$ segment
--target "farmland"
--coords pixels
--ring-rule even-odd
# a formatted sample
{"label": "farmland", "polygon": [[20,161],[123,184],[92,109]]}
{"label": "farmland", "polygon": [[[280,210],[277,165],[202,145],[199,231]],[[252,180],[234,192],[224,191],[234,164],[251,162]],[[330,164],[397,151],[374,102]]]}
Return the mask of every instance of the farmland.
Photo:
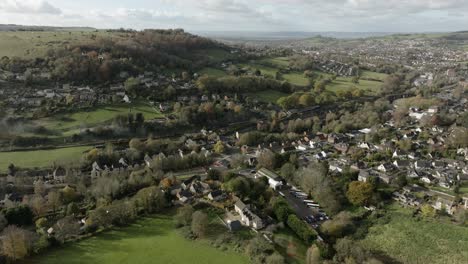
{"label": "farmland", "polygon": [[205,241],[195,241],[187,240],[175,230],[171,215],[158,215],[153,217],[147,217],[128,227],[120,229],[116,229],[79,242],[66,245],[62,248],[55,249],[43,255],[38,256],[24,262],[23,264],[43,264],[41,263],[54,264],[63,263],[65,258],[69,264],[80,263],[99,263],[103,264],[120,263],[138,263],[142,264],[151,263],[173,263],[171,264],[193,263],[218,264],[216,263],[235,264],[249,263],[247,257],[237,253],[227,251],[227,252],[222,251],[209,246]]}

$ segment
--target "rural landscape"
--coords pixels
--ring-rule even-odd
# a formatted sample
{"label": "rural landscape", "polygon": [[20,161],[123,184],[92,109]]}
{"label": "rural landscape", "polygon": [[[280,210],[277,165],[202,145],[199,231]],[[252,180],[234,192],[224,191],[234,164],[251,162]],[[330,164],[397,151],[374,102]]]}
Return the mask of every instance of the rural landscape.
{"label": "rural landscape", "polygon": [[[273,264],[373,264],[468,263],[468,30],[413,31],[380,32],[363,29],[361,33],[274,31],[280,25],[252,18],[265,15],[262,8],[251,13],[252,30],[235,31],[225,22],[218,22],[227,30],[205,31],[194,22],[183,29],[176,26],[147,27],[130,23],[124,28],[103,21],[125,21],[138,15],[167,23],[180,17],[178,13],[145,13],[143,9],[119,9],[118,15],[91,13],[103,19],[102,27],[54,6],[56,2],[34,1],[30,7],[17,1],[0,1],[0,12],[9,22],[0,22],[0,65],[0,263],[43,264],[74,263]],[[205,8],[209,14],[247,13],[250,7],[242,1],[214,1],[200,1],[207,6],[177,7],[195,13],[191,8]],[[78,18],[81,26],[59,25],[53,21],[30,23],[21,13],[34,17],[42,14],[65,21]],[[448,11],[455,6],[436,5],[429,10]],[[303,1],[295,1],[296,9]]]}

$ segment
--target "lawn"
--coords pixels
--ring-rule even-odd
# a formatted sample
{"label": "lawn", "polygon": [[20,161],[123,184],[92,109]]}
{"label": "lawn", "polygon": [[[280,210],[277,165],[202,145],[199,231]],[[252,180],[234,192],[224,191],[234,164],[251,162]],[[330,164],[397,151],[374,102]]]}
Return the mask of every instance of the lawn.
{"label": "lawn", "polygon": [[275,65],[280,68],[288,68],[289,66],[289,58],[287,57],[277,57],[275,58],[269,58],[260,60],[260,63],[263,63]]}
{"label": "lawn", "polygon": [[50,130],[60,133],[65,136],[69,136],[77,132],[82,128],[92,127],[106,122],[111,120],[118,115],[125,115],[129,113],[143,113],[146,120],[163,117],[163,116],[158,110],[151,106],[141,103],[136,103],[131,105],[123,104],[96,107],[87,111],[81,111],[70,113],[56,115],[54,117],[37,120],[38,124],[43,126]]}
{"label": "lawn", "polygon": [[250,69],[248,70],[253,71],[260,70],[262,74],[262,75],[267,76],[271,76],[269,77],[275,78],[278,71],[278,69],[262,65],[253,63],[251,64],[239,64],[238,67],[244,69]]}
{"label": "lawn", "polygon": [[382,83],[377,81],[359,80],[358,84],[352,82],[352,78],[350,77],[337,77],[336,80],[332,81],[331,83],[327,85],[327,90],[334,92],[337,92],[341,90],[345,90],[354,87],[367,91],[368,90],[375,94],[379,92],[382,85]]}
{"label": "lawn", "polygon": [[380,73],[369,71],[364,71],[361,73],[361,77],[364,78],[377,80],[384,81],[388,76],[389,75],[384,73]]}
{"label": "lawn", "polygon": [[227,75],[226,72],[223,71],[219,69],[207,67],[199,71],[198,73],[201,77],[201,75],[206,75],[216,77],[222,77]]}
{"label": "lawn", "polygon": [[429,219],[418,220],[412,217],[412,211],[395,205],[389,207],[387,214],[390,216],[390,221],[385,224],[377,224],[371,227],[368,234],[365,239],[361,242],[365,247],[377,252],[381,252],[392,257],[397,261],[403,263],[424,263],[441,264],[449,263],[456,264],[468,263],[468,228],[455,225],[450,223]]}
{"label": "lawn", "polygon": [[82,147],[75,147],[46,150],[25,151],[9,152],[0,152],[0,172],[6,171],[8,166],[12,163],[16,166],[24,168],[42,167],[51,166],[53,165],[53,162],[64,163],[72,160],[76,160],[80,158],[84,152],[91,148],[87,146]]}
{"label": "lawn", "polygon": [[290,72],[292,73],[284,74],[283,73],[283,77],[284,79],[292,84],[299,86],[308,86],[309,84],[310,83],[308,78],[303,76],[305,75],[304,74],[296,72]]}
{"label": "lawn", "polygon": [[264,90],[266,91],[262,91],[255,93],[251,93],[248,95],[252,98],[259,100],[259,101],[269,103],[269,102],[274,103],[276,103],[279,98],[289,95],[287,94],[279,91],[271,90]]}
{"label": "lawn", "polygon": [[85,240],[67,245],[65,247],[53,250],[43,255],[34,257],[23,263],[26,264],[60,264],[64,263],[71,264],[85,263],[90,264],[98,264],[132,263],[145,264],[156,263],[179,264],[192,263],[215,264],[221,263],[226,264],[236,264],[249,263],[248,258],[242,255],[232,252],[225,252],[211,247],[205,242],[187,240],[175,231],[172,216],[162,215],[152,217],[147,217],[128,227],[107,232]]}

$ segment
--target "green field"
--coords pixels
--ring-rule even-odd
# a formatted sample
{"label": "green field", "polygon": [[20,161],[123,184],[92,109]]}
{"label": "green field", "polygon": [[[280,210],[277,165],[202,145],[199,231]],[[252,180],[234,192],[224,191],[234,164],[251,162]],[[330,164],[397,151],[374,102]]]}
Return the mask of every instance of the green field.
{"label": "green field", "polygon": [[198,73],[200,76],[205,75],[216,77],[222,77],[227,75],[226,72],[223,71],[219,69],[207,67],[199,71]]}
{"label": "green field", "polygon": [[12,163],[17,167],[28,168],[38,167],[43,168],[43,167],[52,166],[54,162],[61,163],[65,163],[72,160],[76,160],[80,158],[84,152],[91,148],[87,146],[82,147],[75,147],[47,150],[26,151],[8,152],[0,152],[0,171],[2,172],[6,171],[8,166]]}
{"label": "green field", "polygon": [[128,227],[103,233],[91,238],[78,242],[70,244],[62,248],[51,251],[43,255],[31,258],[23,264],[63,264],[61,263],[74,264],[82,263],[91,264],[106,264],[127,263],[148,264],[152,263],[183,264],[187,263],[214,264],[236,264],[249,263],[248,258],[240,254],[232,252],[226,252],[210,247],[205,241],[192,241],[186,239],[176,232],[171,216],[161,215],[149,218],[148,217]]}
{"label": "green field", "polygon": [[275,58],[271,58],[260,60],[260,63],[272,64],[277,66],[279,68],[285,68],[289,67],[289,58],[285,57],[277,57]]}
{"label": "green field", "polygon": [[118,115],[125,115],[129,113],[143,113],[145,120],[164,117],[158,110],[151,106],[141,103],[130,104],[132,105],[122,104],[108,106],[102,106],[91,109],[88,111],[80,111],[72,113],[66,113],[57,115],[53,117],[41,119],[36,121],[37,124],[55,132],[59,132],[62,136],[69,136],[80,131],[79,129],[91,127],[101,124],[103,124],[111,120]]}
{"label": "green field", "polygon": [[292,84],[299,86],[305,86],[309,85],[309,79],[305,77],[304,76],[303,74],[296,72],[291,72],[293,73],[284,74],[283,77],[284,79]]}
{"label": "green field", "polygon": [[381,252],[392,257],[399,262],[413,264],[422,263],[443,264],[447,263],[456,264],[468,263],[468,228],[455,225],[455,224],[443,222],[432,219],[426,220],[418,220],[412,217],[412,211],[396,205],[390,207],[387,213],[390,217],[390,221],[385,224],[377,224],[371,227],[368,234],[362,243],[365,247],[377,252]]}
{"label": "green field", "polygon": [[12,57],[16,56],[26,58],[43,57],[49,49],[63,46],[70,43],[78,44],[90,40],[93,35],[102,36],[110,36],[117,37],[117,33],[110,33],[103,31],[97,32],[93,31],[16,31],[12,32],[6,31],[4,32],[0,32],[0,57],[7,56]]}
{"label": "green field", "polygon": [[373,93],[377,93],[379,92],[382,85],[382,83],[377,81],[359,80],[358,84],[352,82],[352,78],[350,77],[337,77],[336,79],[326,86],[327,90],[334,92],[339,92],[337,91],[349,89],[355,87],[366,91],[368,90],[372,92]]}
{"label": "green field", "polygon": [[288,94],[281,92],[273,90],[267,90],[265,91],[261,91],[256,93],[252,93],[248,94],[252,99],[256,99],[262,102],[266,102],[267,103],[271,102],[272,103],[276,103],[279,98],[283,97],[288,95]]}
{"label": "green field", "polygon": [[361,77],[364,78],[379,80],[384,81],[388,76],[388,74],[382,73],[373,72],[369,71],[364,71],[361,73]]}

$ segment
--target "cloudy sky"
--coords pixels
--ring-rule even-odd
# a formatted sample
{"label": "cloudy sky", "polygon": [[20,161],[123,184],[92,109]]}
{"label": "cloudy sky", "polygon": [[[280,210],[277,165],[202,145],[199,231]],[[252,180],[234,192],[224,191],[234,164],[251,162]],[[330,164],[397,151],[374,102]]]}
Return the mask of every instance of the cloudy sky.
{"label": "cloudy sky", "polygon": [[468,30],[468,0],[0,0],[0,24],[48,25],[57,26],[88,26],[100,28],[117,28],[121,27],[138,29],[149,28],[183,28],[190,31],[306,31],[310,32],[325,31],[358,32],[431,32]]}

